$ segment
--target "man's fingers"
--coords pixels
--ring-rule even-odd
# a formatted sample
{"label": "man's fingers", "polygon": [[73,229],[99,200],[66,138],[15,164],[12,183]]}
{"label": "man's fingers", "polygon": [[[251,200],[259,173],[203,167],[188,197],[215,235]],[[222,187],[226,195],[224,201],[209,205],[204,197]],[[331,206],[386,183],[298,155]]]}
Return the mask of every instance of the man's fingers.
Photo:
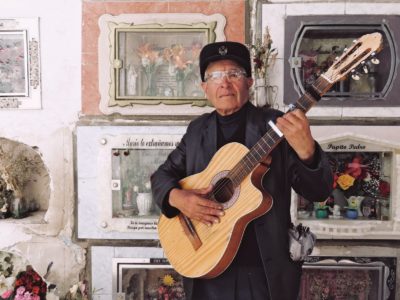
{"label": "man's fingers", "polygon": [[198,203],[202,206],[205,207],[218,210],[223,210],[223,206],[219,203],[211,200],[205,199],[200,199]]}
{"label": "man's fingers", "polygon": [[197,208],[196,206],[195,211],[193,214],[195,219],[207,225],[209,225],[216,224],[220,222],[220,217],[224,216],[223,206],[213,201],[204,199],[200,199],[197,203]]}
{"label": "man's fingers", "polygon": [[204,195],[205,196],[209,194],[212,190],[213,186],[211,185],[210,185],[206,188],[191,190],[194,192],[200,195]]}

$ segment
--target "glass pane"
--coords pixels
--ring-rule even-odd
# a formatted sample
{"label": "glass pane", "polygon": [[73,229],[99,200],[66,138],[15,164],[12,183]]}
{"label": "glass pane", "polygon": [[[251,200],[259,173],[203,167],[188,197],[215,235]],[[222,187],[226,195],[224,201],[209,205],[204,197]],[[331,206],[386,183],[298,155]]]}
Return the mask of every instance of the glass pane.
{"label": "glass pane", "polygon": [[298,214],[299,218],[322,218],[366,220],[389,220],[390,216],[390,198],[391,193],[390,188],[392,160],[392,153],[388,152],[327,152],[334,176],[334,188],[332,193],[329,198],[322,202],[317,202],[313,203],[302,197],[298,196]]}
{"label": "glass pane", "polygon": [[157,97],[173,99],[198,98],[204,98],[204,94],[200,85],[201,82],[198,61],[199,54],[202,47],[207,43],[207,38],[206,31],[182,30],[170,30],[122,31],[117,34],[118,42],[118,53],[117,57],[122,63],[117,75],[117,99],[151,99]]}
{"label": "glass pane", "polygon": [[[334,63],[335,59],[339,58],[345,50],[353,45],[353,41],[365,34],[378,31],[374,28],[353,28],[350,26],[332,26],[326,27],[320,26],[306,26],[304,30],[305,32],[299,43],[297,55],[301,60],[301,67],[298,74],[303,89],[307,89],[312,83]],[[345,97],[378,97],[383,90],[389,75],[389,70],[385,64],[376,64],[379,60],[377,58],[367,61],[363,64],[344,80],[338,81],[324,97],[336,97],[340,96]]]}
{"label": "glass pane", "polygon": [[28,76],[27,71],[27,60],[26,37],[26,31],[0,31],[0,96],[28,96],[27,85]]}
{"label": "glass pane", "polygon": [[150,181],[150,176],[165,160],[171,149],[112,149],[112,179],[120,179],[120,190],[112,190],[112,214],[113,218],[141,217],[146,218],[159,216],[160,212],[159,208],[152,201]]}

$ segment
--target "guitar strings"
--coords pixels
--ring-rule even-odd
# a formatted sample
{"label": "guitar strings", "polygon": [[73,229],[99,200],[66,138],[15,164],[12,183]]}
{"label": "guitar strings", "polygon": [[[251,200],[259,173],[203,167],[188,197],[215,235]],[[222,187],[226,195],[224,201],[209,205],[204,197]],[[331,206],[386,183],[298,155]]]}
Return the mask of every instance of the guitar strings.
{"label": "guitar strings", "polygon": [[[277,145],[280,141],[280,137],[276,140],[274,140],[275,130],[269,129],[265,135],[257,142],[243,158],[243,159],[236,164],[229,172],[227,176],[228,180],[219,185],[219,187],[211,192],[211,196],[217,201],[219,201],[214,197],[219,193],[229,185],[229,180],[233,182],[236,189],[247,175],[248,176],[257,164],[260,163],[261,159],[269,153],[273,147]],[[302,95],[296,103],[300,105],[307,112],[317,101],[306,92],[304,95]],[[327,82],[321,75],[316,80],[312,85],[320,94],[325,88],[330,88],[334,83]],[[329,70],[323,74],[331,81],[335,77],[342,71],[333,69],[332,74],[334,76],[327,76]],[[268,136],[272,140],[273,144],[269,146],[268,139],[264,139]],[[267,151],[261,146],[261,141],[269,148]],[[361,62],[360,57],[357,59],[353,59],[357,61],[356,66]],[[254,157],[254,152],[261,156],[258,158]],[[304,107],[301,102],[305,100],[305,104],[309,107]],[[243,166],[250,169],[247,171],[243,169]],[[250,164],[246,164],[246,160],[249,160]],[[365,55],[365,50],[361,55],[361,56]],[[255,160],[253,161],[251,157],[252,155]],[[239,177],[239,181],[235,180]]]}

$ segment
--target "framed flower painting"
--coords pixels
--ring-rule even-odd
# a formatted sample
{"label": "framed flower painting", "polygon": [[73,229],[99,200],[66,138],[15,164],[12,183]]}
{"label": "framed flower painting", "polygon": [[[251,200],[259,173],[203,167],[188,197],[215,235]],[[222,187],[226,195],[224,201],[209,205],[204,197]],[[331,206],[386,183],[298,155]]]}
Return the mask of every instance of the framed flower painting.
{"label": "framed flower painting", "polygon": [[203,46],[211,42],[223,40],[223,27],[226,19],[221,15],[217,14],[210,16],[198,14],[153,14],[151,19],[149,15],[131,14],[116,16],[104,15],[100,18],[99,63],[101,70],[109,70],[109,73],[103,71],[99,74],[102,110],[106,112],[116,107],[128,107],[133,105],[178,104],[189,104],[197,106],[206,106],[208,103],[201,88],[201,81],[199,67],[199,53]]}

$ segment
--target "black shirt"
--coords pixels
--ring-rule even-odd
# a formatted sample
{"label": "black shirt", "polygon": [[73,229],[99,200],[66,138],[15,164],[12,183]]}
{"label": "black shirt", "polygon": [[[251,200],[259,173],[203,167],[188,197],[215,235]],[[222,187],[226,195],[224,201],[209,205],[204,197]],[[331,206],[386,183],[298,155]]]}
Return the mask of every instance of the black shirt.
{"label": "black shirt", "polygon": [[[245,135],[247,111],[249,105],[247,102],[240,110],[230,115],[224,116],[217,114],[218,129],[217,134],[217,145],[218,149],[228,143],[235,142],[245,144]],[[261,257],[259,251],[253,222],[250,222],[246,229],[237,254],[232,264],[242,266],[262,266]]]}

